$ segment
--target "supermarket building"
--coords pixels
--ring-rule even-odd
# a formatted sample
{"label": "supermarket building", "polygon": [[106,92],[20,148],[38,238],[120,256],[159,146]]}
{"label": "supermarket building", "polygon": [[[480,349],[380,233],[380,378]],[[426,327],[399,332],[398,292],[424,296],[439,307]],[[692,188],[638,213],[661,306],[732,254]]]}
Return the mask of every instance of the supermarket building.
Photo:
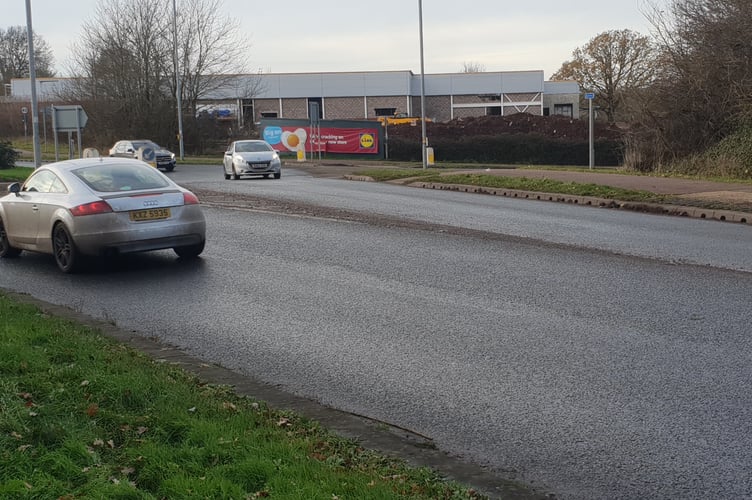
{"label": "supermarket building", "polygon": [[[318,112],[320,119],[332,120],[351,119],[371,119],[398,114],[409,116],[420,116],[422,93],[425,97],[425,116],[435,121],[447,121],[463,117],[525,113],[540,115],[560,115],[579,119],[580,87],[575,81],[545,81],[543,70],[498,72],[427,74],[422,78],[411,71],[400,71],[292,73],[276,73],[222,76],[222,85],[203,96],[198,107],[199,111],[211,113],[241,125],[260,122],[262,118],[311,119],[311,111]],[[51,97],[64,90],[67,78],[38,78],[36,94]],[[11,82],[10,99],[20,101],[30,99],[31,89],[30,79],[15,79]]]}

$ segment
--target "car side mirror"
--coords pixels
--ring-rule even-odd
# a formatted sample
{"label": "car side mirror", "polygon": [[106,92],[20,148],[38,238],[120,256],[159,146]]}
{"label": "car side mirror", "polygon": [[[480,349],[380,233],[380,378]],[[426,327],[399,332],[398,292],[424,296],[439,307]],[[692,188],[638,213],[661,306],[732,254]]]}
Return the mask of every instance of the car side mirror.
{"label": "car side mirror", "polygon": [[11,184],[7,187],[9,193],[13,193],[18,197],[21,190],[21,184],[17,182],[15,182]]}

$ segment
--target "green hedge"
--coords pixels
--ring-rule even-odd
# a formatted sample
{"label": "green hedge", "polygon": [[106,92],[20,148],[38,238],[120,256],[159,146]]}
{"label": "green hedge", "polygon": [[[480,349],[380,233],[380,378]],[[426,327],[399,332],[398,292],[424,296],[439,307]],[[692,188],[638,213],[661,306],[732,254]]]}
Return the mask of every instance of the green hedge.
{"label": "green hedge", "polygon": [[15,167],[15,163],[18,157],[18,153],[12,147],[10,142],[0,142],[0,169],[9,169]]}
{"label": "green hedge", "polygon": [[[461,137],[431,140],[430,145],[434,150],[436,161],[472,163],[550,165],[589,165],[589,143],[558,140],[539,135],[524,135],[509,135]],[[421,142],[397,137],[391,137],[388,143],[388,155],[390,160],[401,161],[422,161]],[[623,162],[623,145],[620,141],[596,140],[594,145],[595,149],[595,164],[599,166],[620,166]]]}

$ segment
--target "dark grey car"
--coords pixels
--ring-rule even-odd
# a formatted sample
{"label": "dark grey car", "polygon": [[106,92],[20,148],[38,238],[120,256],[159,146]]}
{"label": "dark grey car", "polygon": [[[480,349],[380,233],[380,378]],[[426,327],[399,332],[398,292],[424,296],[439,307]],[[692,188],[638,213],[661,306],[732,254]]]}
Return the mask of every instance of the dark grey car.
{"label": "dark grey car", "polygon": [[168,172],[174,170],[176,163],[175,154],[164,148],[149,140],[123,140],[116,143],[109,151],[109,156],[114,157],[133,158],[142,160]]}

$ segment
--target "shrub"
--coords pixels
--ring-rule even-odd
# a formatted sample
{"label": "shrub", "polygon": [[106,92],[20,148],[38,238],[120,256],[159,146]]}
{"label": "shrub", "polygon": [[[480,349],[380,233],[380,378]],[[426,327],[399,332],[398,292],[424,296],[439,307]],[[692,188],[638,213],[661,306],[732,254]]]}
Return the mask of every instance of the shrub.
{"label": "shrub", "polygon": [[18,157],[18,153],[12,148],[11,143],[7,142],[0,142],[0,169],[9,169],[15,167],[15,163]]}

